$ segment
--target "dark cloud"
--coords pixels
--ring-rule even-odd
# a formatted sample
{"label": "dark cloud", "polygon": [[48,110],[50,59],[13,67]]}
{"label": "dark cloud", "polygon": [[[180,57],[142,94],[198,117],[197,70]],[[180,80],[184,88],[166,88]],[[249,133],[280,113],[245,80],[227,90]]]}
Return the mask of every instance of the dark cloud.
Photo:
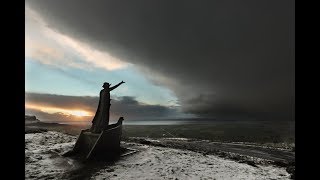
{"label": "dark cloud", "polygon": [[103,0],[86,1],[82,0],[55,1],[47,0],[32,0],[27,2],[28,6],[41,14],[51,27],[60,32],[91,44],[95,48],[107,51],[114,55],[137,65],[153,82],[167,87],[174,91],[185,111],[205,116],[230,117],[248,117],[276,119],[294,119],[294,91],[295,31],[294,12],[295,1],[291,0],[257,0],[191,1],[165,1],[139,0],[135,1]]}
{"label": "dark cloud", "polygon": [[44,106],[55,107],[63,108],[68,109],[81,109],[93,112],[96,108],[98,104],[99,98],[100,97],[84,96],[66,96],[62,95],[48,94],[30,93],[26,92],[25,95],[25,100],[27,103],[34,104],[40,104]]}
{"label": "dark cloud", "polygon": [[170,118],[174,118],[179,116],[179,114],[178,109],[170,107],[167,107],[159,105],[153,105],[143,104],[136,101],[134,97],[126,96],[118,98],[118,100],[112,101],[111,109],[113,114],[118,117],[120,116],[127,115],[134,119],[153,119]]}
{"label": "dark cloud", "polygon": [[[177,108],[167,107],[159,105],[153,105],[143,104],[139,102],[133,97],[127,96],[122,97],[113,97],[111,101],[111,114],[110,116],[112,120],[117,120],[121,116],[125,117],[126,120],[138,119],[142,120],[151,119],[158,119],[179,117],[182,115]],[[99,97],[83,96],[69,96],[49,94],[27,93],[25,95],[25,100],[27,104],[32,104],[39,105],[45,107],[52,107],[66,109],[75,109],[86,110],[90,112],[95,113],[99,102]],[[39,110],[31,109],[26,108],[26,114],[36,115],[40,120],[51,121],[61,121],[84,120],[92,120],[92,117],[84,117],[80,119],[79,117],[68,115],[62,113],[58,113],[50,114]]]}

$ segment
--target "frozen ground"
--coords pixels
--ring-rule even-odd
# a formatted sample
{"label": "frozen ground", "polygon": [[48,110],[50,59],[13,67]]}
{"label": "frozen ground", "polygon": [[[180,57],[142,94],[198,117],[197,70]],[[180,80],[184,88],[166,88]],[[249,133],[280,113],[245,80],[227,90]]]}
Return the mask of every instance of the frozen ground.
{"label": "frozen ground", "polygon": [[51,131],[47,132],[30,134],[25,134],[25,179],[59,179],[61,173],[76,167],[73,167],[78,163],[74,163],[72,159],[63,158],[60,154],[65,151],[66,151],[72,147],[76,139],[76,137],[63,134],[56,132]]}
{"label": "frozen ground", "polygon": [[[87,166],[73,159],[62,157],[61,154],[71,149],[77,137],[57,132],[49,131],[40,133],[28,134],[25,135],[26,148],[25,151],[25,166],[26,170],[25,173],[26,179],[289,179],[290,175],[286,172],[285,168],[277,167],[270,165],[258,165],[255,167],[244,163],[240,163],[212,155],[206,155],[192,151],[152,146],[135,143],[124,143],[123,146],[139,150],[137,153],[124,157],[115,163]],[[74,173],[83,174],[80,176],[75,176]]]}
{"label": "frozen ground", "polygon": [[218,155],[225,158],[237,160],[250,161],[253,163],[257,163],[261,164],[261,160],[266,161],[269,163],[280,165],[284,167],[293,165],[295,161],[295,152],[290,149],[286,149],[269,146],[263,146],[258,144],[241,142],[231,143],[219,142],[215,142],[207,140],[203,140],[180,138],[160,138],[156,139],[141,137],[131,137],[126,140],[132,142],[137,142],[143,144],[156,146],[173,148],[178,149],[185,149],[190,150],[196,152],[201,152],[205,154]]}
{"label": "frozen ground", "polygon": [[105,178],[109,179],[288,179],[289,175],[284,168],[278,168],[271,166],[261,166],[255,167],[245,164],[225,159],[211,155],[203,155],[203,154],[190,151],[173,149],[169,148],[155,147],[144,145],[133,144],[133,146],[140,146],[141,151],[140,152],[119,161],[113,166],[109,168],[101,170],[93,175],[92,179],[101,179]]}

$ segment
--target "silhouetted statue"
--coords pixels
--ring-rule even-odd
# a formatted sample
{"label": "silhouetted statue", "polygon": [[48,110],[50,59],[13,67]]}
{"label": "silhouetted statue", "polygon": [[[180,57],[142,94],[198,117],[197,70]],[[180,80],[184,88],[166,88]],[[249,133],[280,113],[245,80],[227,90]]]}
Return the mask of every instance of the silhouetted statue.
{"label": "silhouetted statue", "polygon": [[111,104],[110,103],[111,99],[110,98],[110,92],[125,82],[122,81],[116,85],[112,87],[109,86],[112,85],[106,82],[105,82],[102,87],[105,88],[100,91],[100,95],[99,104],[95,115],[92,121],[92,126],[90,130],[91,132],[95,133],[99,133],[103,130],[106,129],[109,123],[109,113]]}

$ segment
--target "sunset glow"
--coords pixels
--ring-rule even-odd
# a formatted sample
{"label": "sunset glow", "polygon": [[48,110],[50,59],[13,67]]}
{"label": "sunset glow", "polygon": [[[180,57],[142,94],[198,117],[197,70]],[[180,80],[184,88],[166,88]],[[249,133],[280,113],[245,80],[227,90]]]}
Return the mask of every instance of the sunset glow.
{"label": "sunset glow", "polygon": [[79,109],[67,109],[56,107],[52,107],[40,105],[32,104],[25,104],[25,108],[37,110],[51,114],[58,113],[62,113],[66,115],[71,115],[79,117],[88,117],[94,115],[91,112]]}
{"label": "sunset glow", "polygon": [[91,116],[88,112],[80,110],[73,110],[75,111],[70,111],[72,115],[83,117],[81,116]]}

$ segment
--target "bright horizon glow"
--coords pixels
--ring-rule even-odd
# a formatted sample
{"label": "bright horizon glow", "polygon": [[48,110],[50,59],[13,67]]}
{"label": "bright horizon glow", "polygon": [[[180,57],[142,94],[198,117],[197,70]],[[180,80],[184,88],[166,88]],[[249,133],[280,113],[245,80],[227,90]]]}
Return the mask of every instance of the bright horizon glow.
{"label": "bright horizon glow", "polygon": [[41,110],[39,111],[45,112],[51,114],[58,113],[62,113],[66,115],[71,115],[79,117],[88,117],[93,116],[93,113],[91,112],[79,109],[67,109],[56,107],[45,106],[41,105],[31,104],[27,103],[26,105],[25,103],[25,108],[36,110]]}
{"label": "bright horizon glow", "polygon": [[73,115],[81,117],[86,116],[90,116],[88,113],[88,112],[81,110],[76,110],[72,111],[72,113]]}

